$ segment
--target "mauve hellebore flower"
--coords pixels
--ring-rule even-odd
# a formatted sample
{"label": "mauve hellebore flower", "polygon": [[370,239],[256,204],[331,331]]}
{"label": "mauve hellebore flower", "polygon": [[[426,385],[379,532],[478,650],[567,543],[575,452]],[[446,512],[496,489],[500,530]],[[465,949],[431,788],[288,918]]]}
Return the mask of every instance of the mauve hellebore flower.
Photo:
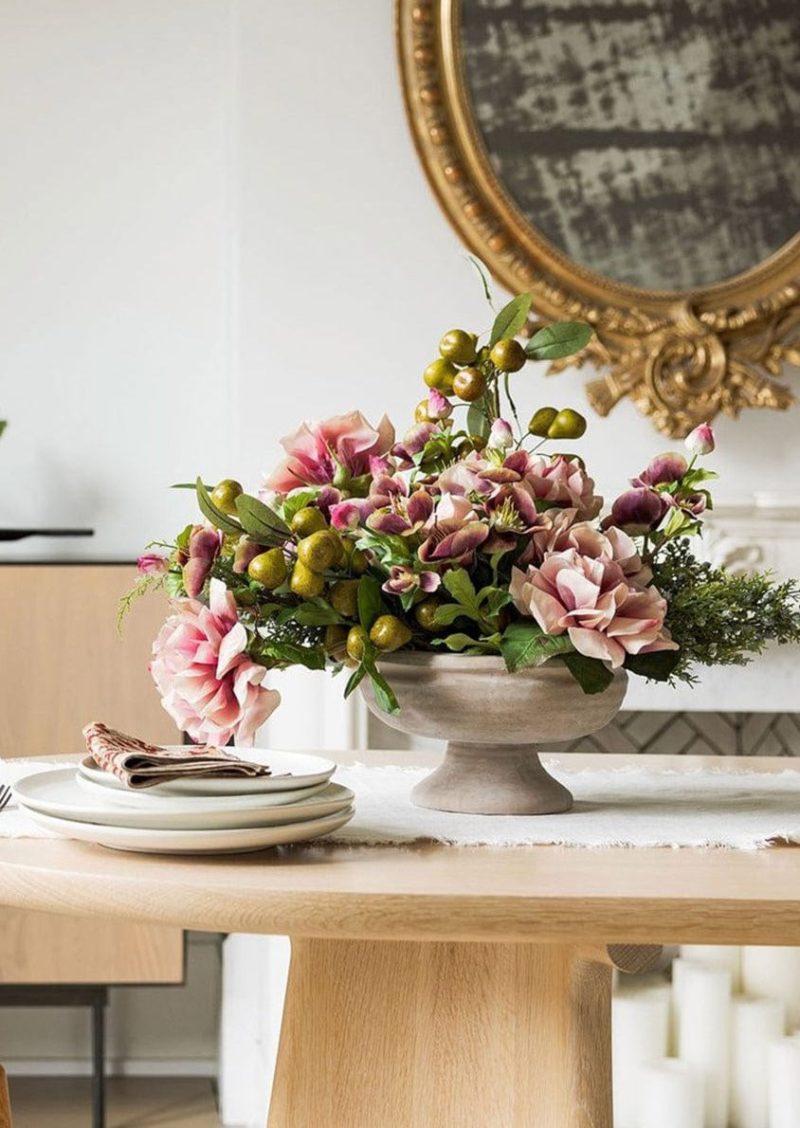
{"label": "mauve hellebore flower", "polygon": [[715,451],[715,437],[713,429],[709,423],[703,423],[692,430],[685,440],[685,445],[688,451],[694,456],[707,454]]}
{"label": "mauve hellebore flower", "polygon": [[665,496],[647,487],[636,487],[625,492],[614,501],[611,513],[601,524],[604,529],[614,526],[619,527],[631,535],[642,535],[656,528],[661,521],[669,505]]}
{"label": "mauve hellebore flower", "polygon": [[451,563],[455,565],[466,566],[470,563],[477,548],[481,546],[489,535],[488,526],[479,520],[468,498],[448,494],[442,497],[435,511],[427,521],[425,527],[427,537],[418,550],[419,559],[424,563]]}
{"label": "mauve hellebore flower", "polygon": [[[384,498],[385,504],[369,515],[366,520],[367,526],[374,531],[382,534],[407,536],[419,531],[432,515],[434,504],[431,495],[423,489],[418,489],[406,497],[407,487],[400,479],[388,480],[399,488]],[[375,501],[374,495],[370,500]]]}
{"label": "mauve hellebore flower", "polygon": [[688,468],[687,460],[681,455],[673,452],[667,452],[654,458],[643,472],[636,478],[631,480],[631,484],[635,487],[653,487],[664,484],[669,484],[679,481],[684,475]]}
{"label": "mauve hellebore flower", "polygon": [[436,591],[441,583],[441,578],[436,572],[430,571],[415,572],[410,568],[404,565],[392,565],[389,578],[382,586],[382,590],[395,595],[401,595],[416,589],[428,594]]}

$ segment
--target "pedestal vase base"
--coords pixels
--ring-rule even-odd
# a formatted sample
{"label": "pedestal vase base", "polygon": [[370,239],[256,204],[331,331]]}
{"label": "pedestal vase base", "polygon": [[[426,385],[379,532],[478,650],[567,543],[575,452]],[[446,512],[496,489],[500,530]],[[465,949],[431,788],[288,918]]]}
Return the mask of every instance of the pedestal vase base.
{"label": "pedestal vase base", "polygon": [[495,815],[539,815],[566,812],[573,806],[573,797],[568,789],[548,773],[542,764],[535,745],[475,744],[450,741],[443,762],[412,790],[412,800],[417,806],[450,812]]}

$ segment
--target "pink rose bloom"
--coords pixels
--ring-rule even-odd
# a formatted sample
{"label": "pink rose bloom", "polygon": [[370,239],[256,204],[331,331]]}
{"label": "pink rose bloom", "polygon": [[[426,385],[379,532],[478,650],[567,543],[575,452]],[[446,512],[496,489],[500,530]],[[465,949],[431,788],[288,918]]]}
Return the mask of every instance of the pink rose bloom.
{"label": "pink rose bloom", "polygon": [[282,439],[281,443],[288,456],[265,480],[264,489],[284,494],[298,487],[312,485],[346,487],[350,480],[370,473],[370,459],[381,457],[391,449],[395,437],[394,428],[385,415],[375,430],[360,412],[355,411],[320,422],[303,423],[294,433]]}
{"label": "pink rose bloom", "polygon": [[251,660],[246,652],[247,634],[238,617],[234,598],[221,581],[215,578],[210,585],[210,603],[208,607],[195,600],[175,600],[172,605],[175,611],[166,621],[153,645],[153,656],[149,669],[161,697],[163,706],[179,727],[197,741],[223,747],[233,736],[240,745],[252,744],[257,730],[268,718],[280,702],[280,693],[262,686],[267,669]]}
{"label": "pink rose bloom", "polygon": [[532,617],[547,634],[558,636],[567,633],[575,649],[583,655],[609,662],[612,668],[620,668],[628,655],[679,649],[663,626],[667,604],[656,588],[637,588],[628,583],[619,564],[605,557],[594,559],[583,555],[574,548],[550,554],[539,568],[531,567],[526,572],[513,568],[510,590],[515,606],[523,615]]}
{"label": "pink rose bloom", "polygon": [[548,501],[552,503],[577,509],[579,520],[590,520],[596,517],[602,507],[603,499],[594,493],[594,481],[587,475],[579,461],[561,456],[550,459],[542,456],[532,455],[524,479],[536,499]]}
{"label": "pink rose bloom", "polygon": [[140,575],[155,575],[164,573],[167,569],[168,563],[166,558],[162,555],[154,553],[140,555],[137,561],[137,570]]}

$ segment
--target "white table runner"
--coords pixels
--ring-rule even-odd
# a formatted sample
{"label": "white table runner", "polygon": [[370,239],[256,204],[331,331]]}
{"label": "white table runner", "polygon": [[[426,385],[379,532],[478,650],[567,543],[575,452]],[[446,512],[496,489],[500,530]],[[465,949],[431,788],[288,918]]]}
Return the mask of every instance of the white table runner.
{"label": "white table runner", "polygon": [[[566,771],[559,767],[550,768],[574,793],[576,804],[570,813],[548,816],[480,816],[448,814],[414,807],[409,798],[411,789],[430,769],[362,765],[340,766],[334,779],[356,792],[356,818],[331,838],[342,844],[403,844],[427,840],[466,846],[521,846],[555,844],[580,847],[623,846],[723,846],[749,850],[779,842],[800,843],[800,764],[787,759],[787,769],[774,772],[750,772],[721,765],[692,771],[668,771],[649,763],[602,770]],[[8,808],[0,813],[0,837],[53,837],[22,812]],[[0,762],[0,783],[36,771],[52,769],[52,762]]]}

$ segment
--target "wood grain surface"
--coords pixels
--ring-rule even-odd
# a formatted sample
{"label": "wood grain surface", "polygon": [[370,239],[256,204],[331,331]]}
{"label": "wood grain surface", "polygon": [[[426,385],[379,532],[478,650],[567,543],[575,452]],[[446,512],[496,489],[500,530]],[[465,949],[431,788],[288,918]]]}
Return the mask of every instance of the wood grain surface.
{"label": "wood grain surface", "polygon": [[294,941],[290,978],[268,1128],[489,1128],[611,1128],[610,964],[595,961],[566,946],[527,944],[479,944],[327,941]]}

